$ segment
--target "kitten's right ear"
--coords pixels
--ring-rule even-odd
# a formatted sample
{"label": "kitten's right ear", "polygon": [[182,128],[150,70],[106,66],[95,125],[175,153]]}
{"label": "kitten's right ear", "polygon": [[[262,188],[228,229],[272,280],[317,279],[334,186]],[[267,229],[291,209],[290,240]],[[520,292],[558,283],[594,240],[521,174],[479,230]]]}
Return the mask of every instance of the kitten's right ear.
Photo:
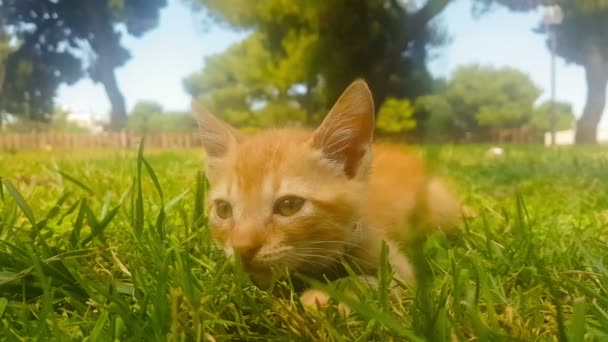
{"label": "kitten's right ear", "polygon": [[192,108],[196,116],[200,131],[201,132],[203,145],[209,157],[222,157],[233,147],[238,143],[241,138],[240,133],[227,123],[216,117],[194,99],[192,102]]}
{"label": "kitten's right ear", "polygon": [[354,177],[359,171],[362,165],[368,166],[370,158],[366,158],[371,147],[373,132],[375,126],[374,107],[372,95],[365,81],[357,80],[345,90],[327,116],[314,133],[312,143],[313,147],[320,149],[326,158],[341,165],[346,175],[350,178]]}

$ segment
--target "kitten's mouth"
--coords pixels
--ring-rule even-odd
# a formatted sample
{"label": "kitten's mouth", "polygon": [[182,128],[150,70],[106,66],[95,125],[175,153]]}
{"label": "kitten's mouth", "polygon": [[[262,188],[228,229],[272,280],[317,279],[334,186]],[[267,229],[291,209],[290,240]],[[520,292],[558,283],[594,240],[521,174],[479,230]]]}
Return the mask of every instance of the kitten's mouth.
{"label": "kitten's mouth", "polygon": [[271,268],[265,265],[260,265],[260,264],[253,261],[246,261],[242,260],[241,262],[245,271],[249,273],[263,273],[270,272]]}
{"label": "kitten's mouth", "polygon": [[[316,279],[331,278],[339,278],[345,273],[344,268],[340,260],[343,253],[338,246],[318,247],[318,244],[314,244],[313,247],[305,246],[301,250],[290,246],[285,246],[277,247],[245,257],[241,255],[239,259],[242,268],[259,287],[258,283],[267,285],[277,279],[298,273],[307,277],[311,277]],[[312,251],[316,251],[321,249],[332,250],[332,253],[318,253],[313,255]]]}

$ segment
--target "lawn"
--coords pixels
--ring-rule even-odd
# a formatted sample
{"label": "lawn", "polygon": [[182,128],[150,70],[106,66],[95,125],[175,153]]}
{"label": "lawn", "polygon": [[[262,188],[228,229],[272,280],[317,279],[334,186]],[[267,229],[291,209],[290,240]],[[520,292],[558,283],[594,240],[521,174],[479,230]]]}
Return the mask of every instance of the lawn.
{"label": "lawn", "polygon": [[[203,209],[206,184],[201,173],[203,151],[146,151],[138,157],[138,151],[59,151],[0,153],[1,198],[0,203],[0,340],[145,340],[214,341],[237,340],[322,341],[456,340],[589,341],[608,340],[608,151],[598,148],[568,148],[552,150],[541,147],[506,147],[503,157],[488,157],[487,146],[451,146],[425,149],[436,172],[449,177],[470,212],[458,235],[449,237],[437,233],[408,251],[420,269],[417,288],[403,288],[395,298],[384,285],[375,290],[354,283],[363,301],[350,304],[354,312],[346,316],[334,306],[317,312],[304,310],[295,299],[275,297],[256,288],[241,272],[225,262],[221,253],[210,243]],[[381,267],[380,278],[385,279],[388,267]],[[332,285],[328,290],[341,297]],[[288,280],[278,286],[290,287]]]}

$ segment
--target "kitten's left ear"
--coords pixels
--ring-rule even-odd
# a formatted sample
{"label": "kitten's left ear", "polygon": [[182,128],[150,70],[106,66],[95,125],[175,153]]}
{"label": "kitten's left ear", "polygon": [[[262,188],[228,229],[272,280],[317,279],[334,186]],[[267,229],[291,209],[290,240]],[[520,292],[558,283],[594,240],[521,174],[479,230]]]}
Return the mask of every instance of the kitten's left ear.
{"label": "kitten's left ear", "polygon": [[192,108],[195,113],[202,136],[203,145],[209,157],[215,158],[222,157],[241,140],[241,136],[239,132],[231,126],[213,115],[197,101],[192,101]]}
{"label": "kitten's left ear", "polygon": [[365,81],[357,80],[350,85],[340,97],[325,119],[315,132],[312,141],[313,147],[321,150],[326,158],[343,165],[345,174],[351,179],[355,176],[366,153],[370,150],[375,123],[374,106],[372,95]]}

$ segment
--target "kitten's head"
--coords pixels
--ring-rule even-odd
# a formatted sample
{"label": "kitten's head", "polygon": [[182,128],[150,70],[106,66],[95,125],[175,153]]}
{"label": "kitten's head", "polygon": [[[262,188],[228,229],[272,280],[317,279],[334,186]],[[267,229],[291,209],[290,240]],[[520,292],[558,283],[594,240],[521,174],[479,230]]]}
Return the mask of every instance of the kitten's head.
{"label": "kitten's head", "polygon": [[352,243],[354,227],[360,218],[360,212],[371,164],[371,143],[374,127],[374,107],[370,91],[364,81],[356,81],[346,89],[320,126],[314,131],[284,129],[268,130],[252,136],[246,137],[196,104],[203,144],[207,153],[206,168],[210,184],[209,199],[209,219],[212,235],[231,259],[238,255],[247,270],[259,278],[268,277],[273,269],[310,273],[335,263],[339,257]]}

